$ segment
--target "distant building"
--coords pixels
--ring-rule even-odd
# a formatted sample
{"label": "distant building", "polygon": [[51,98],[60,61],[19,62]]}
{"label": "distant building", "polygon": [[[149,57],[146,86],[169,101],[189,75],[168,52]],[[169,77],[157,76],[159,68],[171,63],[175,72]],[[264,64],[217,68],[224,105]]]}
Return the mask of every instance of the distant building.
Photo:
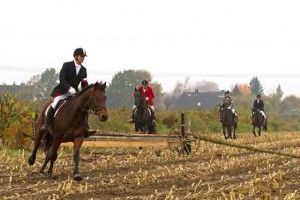
{"label": "distant building", "polygon": [[175,108],[178,109],[197,109],[206,110],[211,109],[215,107],[221,103],[223,96],[223,92],[225,91],[215,91],[203,92],[199,92],[197,88],[194,92],[185,92],[179,97],[178,98],[175,104]]}

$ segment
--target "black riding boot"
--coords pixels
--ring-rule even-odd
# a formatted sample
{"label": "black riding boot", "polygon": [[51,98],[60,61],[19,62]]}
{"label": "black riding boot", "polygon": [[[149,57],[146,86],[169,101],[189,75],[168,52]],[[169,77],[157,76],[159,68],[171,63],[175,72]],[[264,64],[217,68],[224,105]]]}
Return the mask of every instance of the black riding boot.
{"label": "black riding boot", "polygon": [[47,112],[45,123],[43,124],[40,130],[40,131],[45,132],[47,131],[51,124],[52,123],[55,112],[55,109],[50,106]]}
{"label": "black riding boot", "polygon": [[153,111],[152,124],[155,128],[157,125],[156,116],[154,111]]}
{"label": "black riding boot", "polygon": [[134,115],[135,109],[132,110],[131,120],[130,118],[129,123],[135,123],[134,120]]}

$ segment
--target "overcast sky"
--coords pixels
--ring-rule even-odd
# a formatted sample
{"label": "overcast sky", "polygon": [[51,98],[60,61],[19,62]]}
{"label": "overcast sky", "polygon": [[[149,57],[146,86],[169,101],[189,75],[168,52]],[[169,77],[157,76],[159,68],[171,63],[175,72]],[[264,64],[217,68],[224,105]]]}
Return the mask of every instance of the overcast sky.
{"label": "overcast sky", "polygon": [[59,71],[64,62],[72,60],[72,55],[75,48],[82,47],[87,51],[88,56],[83,64],[87,69],[90,82],[100,80],[111,82],[112,76],[117,72],[130,69],[144,69],[152,73],[154,80],[162,84],[164,91],[168,92],[173,89],[177,81],[182,81],[189,76],[191,84],[203,80],[216,82],[221,89],[229,89],[236,83],[249,83],[252,76],[257,76],[263,85],[266,92],[273,92],[280,83],[285,95],[294,94],[300,96],[300,11],[300,1],[278,0],[178,0],[153,0],[149,1],[137,0],[80,0],[2,0],[0,10],[0,63],[1,83],[26,82],[35,74],[40,74],[47,68],[52,67]]}

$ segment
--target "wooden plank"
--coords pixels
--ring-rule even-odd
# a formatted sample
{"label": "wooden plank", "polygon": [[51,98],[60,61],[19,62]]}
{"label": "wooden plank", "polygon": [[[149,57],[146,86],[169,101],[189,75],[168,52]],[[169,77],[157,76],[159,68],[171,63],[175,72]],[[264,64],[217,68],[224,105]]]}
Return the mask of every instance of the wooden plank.
{"label": "wooden plank", "polygon": [[[87,147],[168,147],[168,142],[166,141],[155,141],[135,140],[130,141],[112,140],[106,140],[100,141],[102,140],[99,140],[95,141],[84,141],[82,146]],[[73,143],[71,142],[67,142],[69,143],[62,143],[61,146],[68,147],[73,147]],[[180,142],[173,141],[169,143],[172,146],[179,146],[180,144]]]}
{"label": "wooden plank", "polygon": [[[101,136],[99,137],[106,136],[117,136],[134,137],[141,137],[158,138],[166,138],[171,137],[167,135],[155,134],[144,134],[140,133],[140,134],[135,132],[131,133],[119,132],[101,132],[97,131],[94,136],[91,137],[96,137]],[[178,137],[176,136],[170,136],[173,137]],[[180,135],[179,133],[178,136]]]}

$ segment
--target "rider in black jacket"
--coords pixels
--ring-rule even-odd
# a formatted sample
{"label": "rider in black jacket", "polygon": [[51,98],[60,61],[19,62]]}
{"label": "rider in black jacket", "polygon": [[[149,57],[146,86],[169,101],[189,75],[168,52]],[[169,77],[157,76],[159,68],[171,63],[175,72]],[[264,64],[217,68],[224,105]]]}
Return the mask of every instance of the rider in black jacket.
{"label": "rider in black jacket", "polygon": [[[262,99],[261,100],[261,96],[260,94],[257,94],[256,98],[257,97],[255,101],[254,99],[253,106],[254,111],[255,109],[257,110],[263,115],[264,119],[264,124],[266,120],[266,115],[264,109],[264,103]],[[253,116],[253,111],[252,113],[252,118]]]}

